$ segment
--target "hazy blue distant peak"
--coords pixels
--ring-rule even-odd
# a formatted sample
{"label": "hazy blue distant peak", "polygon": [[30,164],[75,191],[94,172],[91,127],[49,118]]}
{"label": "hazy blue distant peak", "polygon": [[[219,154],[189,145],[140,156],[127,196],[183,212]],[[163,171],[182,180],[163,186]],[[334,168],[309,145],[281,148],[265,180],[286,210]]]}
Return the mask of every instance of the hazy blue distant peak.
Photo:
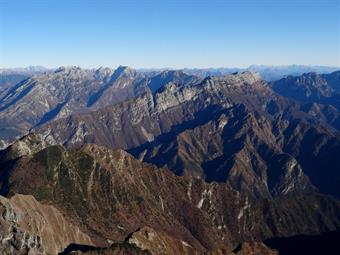
{"label": "hazy blue distant peak", "polygon": [[291,65],[251,65],[246,69],[253,70],[262,70],[266,69],[277,70],[296,70],[300,71],[305,70],[327,70],[325,71],[333,70],[331,71],[340,69],[340,67],[323,66],[303,65],[299,65],[293,64]]}
{"label": "hazy blue distant peak", "polygon": [[49,70],[51,70],[42,66],[29,66],[27,67],[9,68],[0,68],[0,74],[10,74],[14,73],[21,74],[28,74],[41,73]]}
{"label": "hazy blue distant peak", "polygon": [[256,65],[252,65],[246,68],[236,68],[238,67],[232,68],[233,67],[227,68],[201,68],[203,69],[195,68],[191,68],[193,69],[187,68],[183,69],[186,73],[203,77],[208,76],[222,76],[228,74],[234,73],[235,72],[239,72],[250,71],[259,73],[264,80],[271,81],[280,79],[289,75],[300,75],[306,73],[313,72],[320,73],[330,73],[335,71],[340,70],[340,67],[316,66],[296,65],[278,66]]}
{"label": "hazy blue distant peak", "polygon": [[276,80],[285,77],[289,75],[300,75],[306,73],[315,72],[320,74],[325,73],[330,73],[336,71],[340,69],[339,67],[319,66],[300,65],[274,66],[256,65],[252,65],[247,68],[247,69],[251,71],[255,71],[260,73],[263,79],[270,81]]}

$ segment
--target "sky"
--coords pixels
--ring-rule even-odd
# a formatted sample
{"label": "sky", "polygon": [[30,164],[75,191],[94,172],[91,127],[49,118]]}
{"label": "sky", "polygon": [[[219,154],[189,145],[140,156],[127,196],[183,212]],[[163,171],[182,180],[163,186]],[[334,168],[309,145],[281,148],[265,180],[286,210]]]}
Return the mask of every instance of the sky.
{"label": "sky", "polygon": [[125,65],[137,68],[159,68],[170,67],[174,68],[235,67],[245,67],[252,64],[275,65],[285,65],[294,64],[340,66],[340,0],[128,0],[0,0],[0,67],[21,67],[35,65],[54,67],[66,65],[75,65],[87,68],[103,66],[115,67],[119,65]]}

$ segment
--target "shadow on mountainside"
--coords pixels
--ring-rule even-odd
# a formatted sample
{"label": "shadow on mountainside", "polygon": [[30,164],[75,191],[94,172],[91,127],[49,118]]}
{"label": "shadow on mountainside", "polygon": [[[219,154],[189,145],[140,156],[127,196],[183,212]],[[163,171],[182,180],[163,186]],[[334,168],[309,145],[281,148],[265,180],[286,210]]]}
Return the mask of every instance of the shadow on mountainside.
{"label": "shadow on mountainside", "polygon": [[339,250],[340,234],[340,230],[329,232],[319,236],[301,235],[291,237],[281,238],[274,238],[263,241],[266,245],[274,249],[278,250],[280,255],[299,255],[306,254],[310,255],[333,254],[338,254]]}

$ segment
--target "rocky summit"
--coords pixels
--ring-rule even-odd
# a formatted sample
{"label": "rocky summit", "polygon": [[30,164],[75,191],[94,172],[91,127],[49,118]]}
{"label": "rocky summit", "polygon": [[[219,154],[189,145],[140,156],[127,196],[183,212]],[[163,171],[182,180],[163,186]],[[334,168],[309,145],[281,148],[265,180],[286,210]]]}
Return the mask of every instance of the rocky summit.
{"label": "rocky summit", "polygon": [[176,254],[245,255],[286,254],[287,248],[293,247],[298,253],[288,249],[291,254],[314,254],[310,247],[312,239],[323,252],[333,248],[340,229],[340,118],[338,97],[340,85],[339,71],[327,74],[308,73],[297,76],[289,76],[269,82],[263,80],[260,74],[247,71],[216,76],[196,75],[187,70],[137,71],[131,68],[121,66],[114,70],[109,68],[85,69],[78,67],[61,67],[55,70],[36,72],[18,83],[0,91],[0,160],[0,254]]}

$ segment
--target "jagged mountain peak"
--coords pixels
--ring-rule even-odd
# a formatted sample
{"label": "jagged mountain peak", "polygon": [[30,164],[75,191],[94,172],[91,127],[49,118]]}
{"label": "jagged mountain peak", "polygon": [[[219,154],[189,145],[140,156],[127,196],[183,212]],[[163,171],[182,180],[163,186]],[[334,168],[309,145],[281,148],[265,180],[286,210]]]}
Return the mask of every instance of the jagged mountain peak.
{"label": "jagged mountain peak", "polygon": [[100,67],[96,69],[96,73],[110,72],[114,71],[112,68],[108,67],[100,66]]}
{"label": "jagged mountain peak", "polygon": [[297,80],[310,79],[314,79],[314,80],[318,78],[321,79],[322,77],[322,75],[316,72],[307,72],[305,73],[304,73],[300,75],[289,75],[280,79],[281,80]]}
{"label": "jagged mountain peak", "polygon": [[168,70],[162,70],[164,71],[160,72],[160,75],[164,77],[165,76],[171,75],[180,77],[181,76],[188,76],[188,74],[187,74],[182,70],[172,70],[166,69]]}
{"label": "jagged mountain peak", "polygon": [[333,80],[338,80],[335,78],[336,74],[333,77],[333,73],[329,74],[321,75],[315,72],[308,72],[310,73],[305,73],[299,76],[288,76],[277,81],[271,83],[272,88],[278,93],[285,96],[292,98],[298,101],[306,103],[310,103],[315,101],[320,102],[325,102],[328,100],[331,104],[340,106],[339,99],[334,98],[340,96],[335,94],[337,94],[336,90],[340,87],[338,82],[333,82]]}
{"label": "jagged mountain peak", "polygon": [[137,72],[136,70],[132,68],[127,66],[122,66],[122,65],[120,66],[114,71],[113,76],[117,77],[126,76],[126,77],[131,76],[135,76]]}
{"label": "jagged mountain peak", "polygon": [[231,74],[231,76],[234,76],[241,79],[245,82],[252,83],[262,80],[261,75],[257,72],[247,71],[246,71],[239,73],[235,74]]}
{"label": "jagged mountain peak", "polygon": [[298,82],[300,82],[313,81],[315,82],[317,80],[323,79],[322,75],[316,72],[307,72],[300,75],[289,75],[286,77],[281,78],[280,80],[294,80]]}
{"label": "jagged mountain peak", "polygon": [[203,81],[203,83],[213,84],[219,86],[223,86],[228,85],[226,86],[236,87],[240,85],[246,85],[258,83],[265,83],[261,78],[260,74],[255,72],[246,71],[241,73],[237,72],[234,73],[221,76],[210,76],[206,77]]}
{"label": "jagged mountain peak", "polygon": [[185,72],[182,70],[165,70],[150,78],[149,86],[152,92],[155,92],[159,90],[164,90],[166,86],[167,86],[171,83],[175,83],[179,85],[193,85],[198,83],[202,81],[202,78],[199,77],[194,75],[190,75]]}
{"label": "jagged mountain peak", "polygon": [[73,82],[81,82],[85,80],[93,79],[93,78],[95,74],[94,70],[88,69],[84,69],[78,66],[61,66],[53,72],[45,74],[39,74],[35,76],[34,77],[34,78],[43,82],[49,81],[61,83],[64,85],[67,84],[66,80],[70,81],[69,85],[73,85]]}
{"label": "jagged mountain peak", "polygon": [[75,72],[83,70],[81,67],[77,66],[62,66],[58,68],[53,72],[55,73],[59,73],[63,72],[66,73]]}
{"label": "jagged mountain peak", "polygon": [[103,66],[99,67],[99,68],[95,70],[95,76],[97,80],[103,80],[107,81],[112,75],[114,72],[115,71],[111,68],[107,67],[102,67]]}
{"label": "jagged mountain peak", "polygon": [[0,162],[2,161],[9,160],[13,160],[24,156],[28,156],[38,152],[38,151],[42,150],[47,147],[56,144],[56,142],[47,135],[42,134],[30,133],[26,135],[17,140],[5,149],[1,151],[0,152]]}

